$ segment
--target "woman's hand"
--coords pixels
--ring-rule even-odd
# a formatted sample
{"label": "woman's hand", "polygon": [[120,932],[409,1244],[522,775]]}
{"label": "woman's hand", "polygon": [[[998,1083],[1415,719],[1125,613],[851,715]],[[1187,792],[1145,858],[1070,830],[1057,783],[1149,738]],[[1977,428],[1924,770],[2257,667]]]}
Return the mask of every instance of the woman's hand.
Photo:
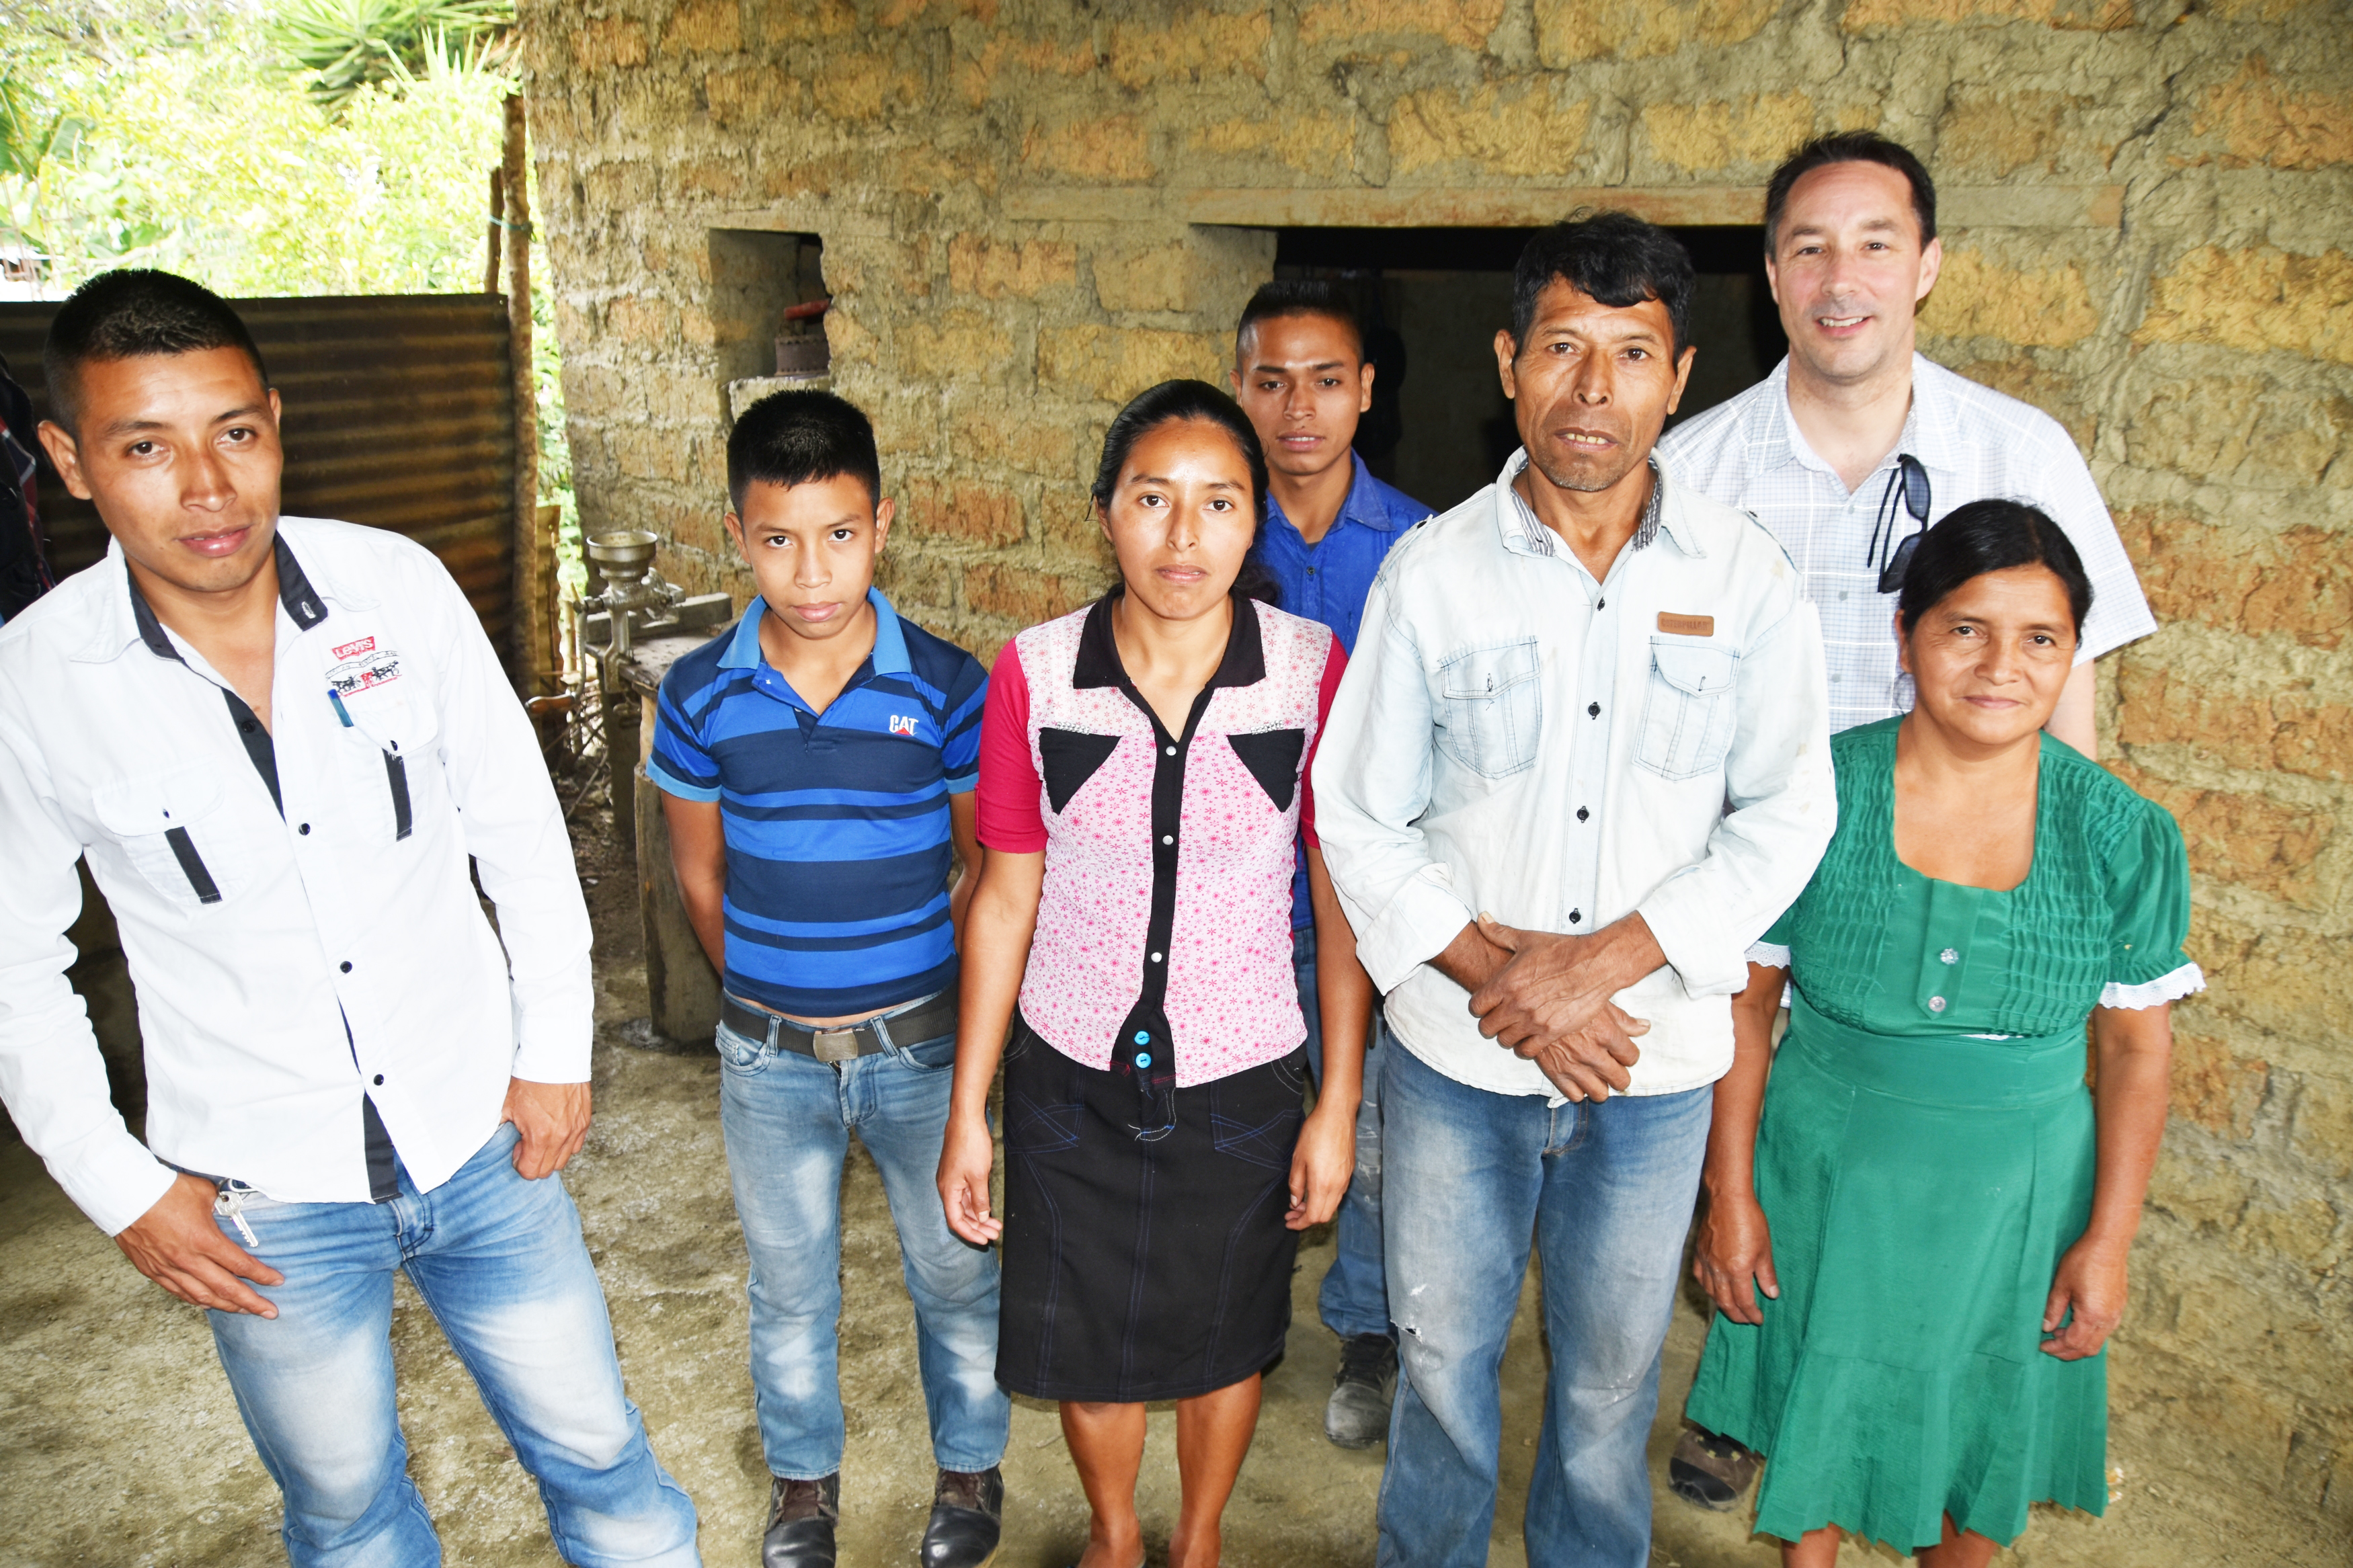
{"label": "woman's hand", "polygon": [[1760,1289],[1767,1299],[1778,1299],[1767,1217],[1753,1193],[1727,1196],[1712,1194],[1705,1216],[1699,1227],[1694,1269],[1694,1279],[1706,1289],[1721,1311],[1734,1321],[1756,1326],[1763,1321],[1754,1291]]}
{"label": "woman's hand", "polygon": [[2042,1320],[2042,1351],[2063,1360],[2080,1360],[2098,1353],[2121,1320],[2127,1291],[2127,1245],[2085,1236],[2065,1251],[2055,1271]]}
{"label": "woman's hand", "polygon": [[1344,1107],[1335,1100],[1324,1100],[1307,1117],[1295,1145],[1289,1182],[1291,1202],[1284,1224],[1294,1232],[1332,1220],[1352,1178],[1356,1161],[1355,1129],[1357,1107],[1352,1102]]}
{"label": "woman's hand", "polygon": [[995,1148],[985,1119],[952,1114],[946,1126],[937,1180],[947,1225],[955,1235],[974,1246],[987,1247],[1001,1237],[1004,1225],[990,1213],[990,1179]]}

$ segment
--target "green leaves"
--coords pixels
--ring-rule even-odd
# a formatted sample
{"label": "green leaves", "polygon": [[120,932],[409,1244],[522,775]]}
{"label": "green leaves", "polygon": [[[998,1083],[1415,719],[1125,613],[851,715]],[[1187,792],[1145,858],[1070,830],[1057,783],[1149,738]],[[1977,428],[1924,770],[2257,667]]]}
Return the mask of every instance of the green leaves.
{"label": "green leaves", "polygon": [[280,0],[263,25],[283,68],[304,79],[311,94],[322,104],[340,110],[364,85],[405,84],[427,74],[433,66],[493,62],[491,53],[501,49],[514,22],[513,0]]}

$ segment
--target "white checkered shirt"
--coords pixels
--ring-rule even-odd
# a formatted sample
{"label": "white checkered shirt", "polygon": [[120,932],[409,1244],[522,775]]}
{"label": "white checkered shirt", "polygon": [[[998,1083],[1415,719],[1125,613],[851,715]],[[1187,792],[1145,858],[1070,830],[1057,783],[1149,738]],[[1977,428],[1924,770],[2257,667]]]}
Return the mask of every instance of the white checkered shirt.
{"label": "white checkered shirt", "polygon": [[[1892,623],[1896,596],[1876,591],[1880,564],[1892,551],[1870,552],[1873,524],[1902,452],[1917,458],[1931,480],[1931,522],[1968,501],[1990,498],[2026,500],[2051,515],[2076,547],[2094,593],[2077,658],[2080,664],[2157,629],[2132,565],[2091,475],[2066,431],[2046,414],[1914,355],[1913,404],[1897,447],[1852,493],[1804,440],[1788,408],[1787,359],[1761,384],[1672,430],[1657,449],[1677,479],[1757,518],[1787,548],[1820,614],[1827,655],[1831,731],[1910,710],[1913,684],[1898,668]],[[1894,502],[1896,542],[1919,528],[1898,499]]]}

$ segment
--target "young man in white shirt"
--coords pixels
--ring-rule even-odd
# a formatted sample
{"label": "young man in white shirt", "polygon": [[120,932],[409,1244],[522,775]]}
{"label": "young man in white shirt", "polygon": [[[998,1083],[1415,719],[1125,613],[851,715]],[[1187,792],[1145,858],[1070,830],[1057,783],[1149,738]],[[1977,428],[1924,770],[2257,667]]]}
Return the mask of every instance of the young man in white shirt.
{"label": "young man in white shirt", "polygon": [[1680,426],[1660,442],[1659,456],[1679,480],[1757,517],[1788,549],[1822,617],[1829,663],[1832,732],[1910,710],[1910,682],[1896,668],[1893,616],[1906,542],[1958,505],[1987,498],[2027,500],[2056,520],[2082,557],[2096,593],[2071,680],[2049,729],[2087,756],[2094,753],[2094,658],[2156,628],[2104,500],[2073,440],[2050,415],[1949,372],[1915,351],[1915,310],[1935,286],[1942,263],[1933,182],[1913,153],[1871,131],[1820,137],[1787,159],[1768,182],[1766,216],[1767,269],[1790,353],[1763,383]]}
{"label": "young man in white shirt", "polygon": [[[2052,516],[2075,547],[2095,588],[2073,672],[2049,731],[2087,756],[2094,755],[2095,658],[2157,629],[2133,568],[2085,463],[2064,429],[2047,414],[1954,374],[1917,353],[1915,312],[1936,284],[1942,259],[1932,178],[1910,151],[1873,132],[1848,132],[1815,139],[1787,158],[1768,182],[1765,228],[1767,272],[1790,353],[1763,383],[1678,426],[1660,442],[1660,458],[1679,480],[1757,518],[1788,549],[1823,621],[1832,732],[1910,710],[1911,681],[1897,667],[1893,616],[1911,541],[1958,505],[1983,499],[2021,499]],[[1670,1462],[1670,1488],[1685,1500],[1716,1510],[1731,1509],[1760,1460],[1730,1440],[1688,1428]]]}
{"label": "young man in white shirt", "polygon": [[1716,1080],[1733,1060],[1729,997],[1746,984],[1746,951],[1805,885],[1834,826],[1820,631],[1783,550],[1750,519],[1678,485],[1649,458],[1689,372],[1690,259],[1665,232],[1620,213],[1544,232],[1518,262],[1512,328],[1495,339],[1499,372],[1524,443],[1493,487],[1408,534],[1384,563],[1322,741],[1314,780],[1324,853],[1400,1050],[1385,1068],[1385,1243],[1402,1370],[1378,1513],[1380,1563],[1462,1568],[1486,1563],[1498,1471],[1500,1363],[1532,1246],[1540,1249],[1552,1367],[1524,1536],[1537,1568],[1632,1568],[1649,1561],[1650,1489],[1642,1455]]}
{"label": "young man in white shirt", "polygon": [[[603,1296],[558,1172],[583,1143],[590,1119],[590,932],[564,825],[532,731],[462,592],[427,551],[394,533],[280,514],[279,401],[242,322],[216,296],[171,274],[125,270],[90,280],[58,310],[44,359],[54,415],[39,434],[69,492],[93,501],[114,541],[109,554],[0,628],[0,1096],[55,1178],[145,1275],[209,1313],[218,1353],[258,1452],[285,1497],[284,1547],[302,1565],[440,1561],[433,1525],[406,1468],[388,1338],[395,1269],[405,1269],[468,1365],[544,1500],[555,1542],[575,1564],[695,1564],[694,1507],[657,1462],[622,1387]],[[151,1099],[143,1144],[115,1112],[84,1008],[65,980],[83,858],[116,915],[139,1000]],[[469,876],[470,857],[499,918],[493,931]]]}

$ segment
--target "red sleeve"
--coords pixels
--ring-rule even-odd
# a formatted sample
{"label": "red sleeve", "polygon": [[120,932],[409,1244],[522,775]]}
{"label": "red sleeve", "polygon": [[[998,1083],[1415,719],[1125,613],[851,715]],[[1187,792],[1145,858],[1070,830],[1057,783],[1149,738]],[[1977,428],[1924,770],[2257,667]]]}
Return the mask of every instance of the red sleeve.
{"label": "red sleeve", "polygon": [[987,848],[1011,853],[1039,853],[1046,849],[1047,838],[1040,809],[1041,783],[1032,761],[1029,735],[1029,695],[1015,642],[1006,643],[990,673],[980,742],[976,814],[978,838]]}
{"label": "red sleeve", "polygon": [[1309,748],[1302,770],[1302,797],[1301,836],[1307,846],[1321,848],[1314,824],[1314,805],[1312,778],[1314,762],[1322,739],[1334,698],[1345,668],[1346,653],[1335,635],[1319,687],[1315,739]]}

